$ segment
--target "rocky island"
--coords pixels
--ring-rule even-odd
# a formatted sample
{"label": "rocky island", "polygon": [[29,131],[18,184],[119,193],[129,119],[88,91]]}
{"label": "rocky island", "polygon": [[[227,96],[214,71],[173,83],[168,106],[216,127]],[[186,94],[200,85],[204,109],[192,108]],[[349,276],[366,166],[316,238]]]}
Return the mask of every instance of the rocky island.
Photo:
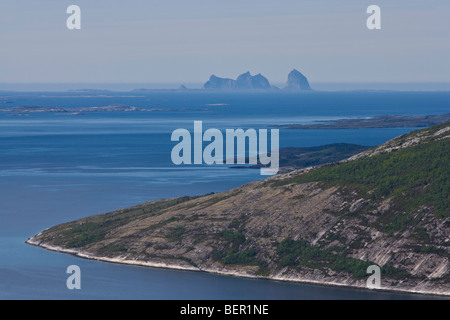
{"label": "rocky island", "polygon": [[[212,75],[209,80],[204,84],[203,89],[208,90],[223,90],[227,91],[242,90],[246,90],[255,91],[253,90],[265,91],[269,90],[276,91],[280,90],[278,87],[272,86],[267,78],[260,74],[253,76],[248,71],[246,73],[239,75],[236,80],[226,78],[222,78]],[[307,78],[300,72],[294,69],[288,76],[285,91],[307,91],[311,90]]]}
{"label": "rocky island", "polygon": [[302,73],[295,69],[294,70],[290,72],[288,76],[288,80],[284,89],[288,91],[307,91],[311,90],[309,83],[307,79]]}
{"label": "rocky island", "polygon": [[192,197],[188,196],[151,202],[54,226],[29,239],[27,243],[48,249],[73,254],[85,258],[120,263],[211,272],[239,276],[366,288],[367,268],[373,265],[381,266],[381,289],[429,294],[450,295],[450,173],[448,163],[450,156],[450,122],[412,132],[365,151],[344,161],[318,167],[310,167],[275,176],[222,193]]}
{"label": "rocky island", "polygon": [[209,81],[205,83],[203,87],[204,89],[227,90],[267,90],[271,88],[269,81],[265,77],[260,74],[253,76],[248,72],[238,76],[236,80],[224,78],[220,78],[213,75],[210,77]]}

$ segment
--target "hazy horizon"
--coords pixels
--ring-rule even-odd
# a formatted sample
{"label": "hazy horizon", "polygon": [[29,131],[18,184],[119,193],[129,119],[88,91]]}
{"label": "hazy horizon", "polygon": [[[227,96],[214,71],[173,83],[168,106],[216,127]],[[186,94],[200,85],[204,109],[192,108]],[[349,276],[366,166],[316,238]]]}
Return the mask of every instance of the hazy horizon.
{"label": "hazy horizon", "polygon": [[[201,89],[204,83],[179,83],[175,82],[161,83],[103,82],[55,83],[0,83],[0,92],[33,92],[46,91],[63,92],[89,90],[102,90],[114,92],[126,92],[140,89],[157,90],[172,90],[177,89],[182,85],[191,90],[196,90]],[[450,82],[316,82],[310,84],[313,91],[355,91],[359,90],[402,91],[450,91]],[[270,83],[281,89],[285,87],[285,83]]]}
{"label": "hazy horizon", "polygon": [[81,30],[67,30],[67,8],[73,2],[48,0],[36,1],[17,0],[0,3],[0,39],[5,46],[0,52],[0,83],[178,83],[203,83],[211,74],[234,79],[238,74],[249,71],[253,74],[262,73],[273,83],[283,82],[294,67],[306,75],[311,84],[326,82],[332,83],[423,82],[450,82],[450,30],[449,26],[450,2],[438,1],[402,0],[396,1],[378,0],[375,4],[381,7],[381,30],[370,30],[366,27],[367,7],[373,3],[367,0],[349,0],[344,3],[330,0],[312,1],[230,0],[226,2],[199,0],[186,1],[176,0],[159,1],[135,0],[124,2],[116,0],[77,0],[75,4],[81,7]]}

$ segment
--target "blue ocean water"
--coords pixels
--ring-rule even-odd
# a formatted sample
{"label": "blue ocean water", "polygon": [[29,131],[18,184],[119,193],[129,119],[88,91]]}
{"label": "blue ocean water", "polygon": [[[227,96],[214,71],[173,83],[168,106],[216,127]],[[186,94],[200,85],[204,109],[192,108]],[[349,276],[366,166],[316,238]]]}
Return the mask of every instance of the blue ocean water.
{"label": "blue ocean water", "polygon": [[[254,180],[263,178],[257,170],[235,170],[222,166],[178,167],[171,163],[170,152],[175,143],[170,141],[171,132],[179,127],[193,131],[194,120],[203,120],[204,129],[211,128],[271,128],[273,124],[306,123],[322,120],[392,114],[413,115],[438,114],[450,112],[450,92],[320,92],[300,94],[268,93],[132,92],[103,94],[38,92],[34,93],[0,92],[0,109],[29,105],[71,108],[103,106],[118,104],[160,110],[148,112],[49,113],[13,114],[0,111],[0,299],[321,299],[414,299],[422,296],[246,279],[198,273],[118,265],[86,260],[52,252],[23,244],[28,237],[56,224],[137,204],[150,200],[185,195],[197,195],[228,190]],[[390,128],[386,129],[322,130],[302,130],[280,129],[280,147],[305,147],[341,142],[369,145],[377,145],[416,128]],[[80,265],[82,272],[82,291],[69,291],[66,287],[66,267],[73,264]]]}

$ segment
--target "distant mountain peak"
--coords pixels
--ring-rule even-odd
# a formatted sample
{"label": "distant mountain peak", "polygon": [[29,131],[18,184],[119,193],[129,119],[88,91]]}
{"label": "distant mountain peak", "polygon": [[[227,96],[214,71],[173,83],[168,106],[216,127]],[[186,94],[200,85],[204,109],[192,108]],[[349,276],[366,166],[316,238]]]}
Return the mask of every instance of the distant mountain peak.
{"label": "distant mountain peak", "polygon": [[225,90],[270,90],[271,86],[267,78],[265,78],[261,73],[253,77],[249,71],[238,76],[236,80],[226,78],[222,78],[212,75],[209,80],[203,87],[204,89]]}
{"label": "distant mountain peak", "polygon": [[307,79],[301,72],[296,69],[293,69],[289,74],[285,89],[287,90],[294,91],[299,91],[299,90],[303,91],[307,90],[311,90],[309,83]]}
{"label": "distant mountain peak", "polygon": [[[236,79],[222,78],[215,75],[211,75],[209,80],[204,84],[203,89],[218,90],[279,90],[279,89],[271,85],[268,79],[260,73],[256,75],[252,76],[249,70],[247,72],[240,74]],[[294,68],[289,74],[285,89],[288,91],[306,91],[311,90],[308,80],[301,72]]]}

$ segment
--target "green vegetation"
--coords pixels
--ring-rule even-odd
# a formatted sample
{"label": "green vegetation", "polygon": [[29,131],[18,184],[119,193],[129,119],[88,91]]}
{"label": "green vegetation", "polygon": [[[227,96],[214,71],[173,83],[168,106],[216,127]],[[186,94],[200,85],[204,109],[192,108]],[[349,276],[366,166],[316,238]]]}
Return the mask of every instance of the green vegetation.
{"label": "green vegetation", "polygon": [[212,252],[212,256],[213,260],[218,261],[225,265],[242,265],[257,266],[260,268],[257,272],[258,275],[268,275],[267,263],[257,258],[258,251],[252,248],[243,250],[239,248],[247,242],[246,238],[243,232],[243,230],[239,230],[236,232],[229,230],[225,230],[219,233],[220,238],[225,241],[224,246],[220,249],[215,248]]}
{"label": "green vegetation", "polygon": [[368,149],[369,147],[351,144],[340,143],[339,143],[316,147],[300,148],[285,148],[280,150],[280,167],[293,167],[302,168],[312,166],[316,166],[343,160]]}
{"label": "green vegetation", "polygon": [[[327,145],[312,147],[307,147],[299,148],[295,147],[281,148],[279,151],[279,159],[280,167],[305,168],[305,167],[322,165],[339,161],[346,159],[354,155],[369,149],[369,147],[358,145],[342,143],[336,143]],[[259,164],[258,165],[250,166],[250,168],[256,169],[268,166]],[[248,163],[248,158],[246,158],[246,162]]]}
{"label": "green vegetation", "polygon": [[[301,183],[318,181],[324,183],[325,186],[351,186],[376,201],[390,197],[394,198],[398,211],[409,213],[424,205],[433,205],[436,216],[441,218],[450,216],[450,168],[449,164],[450,154],[450,141],[446,139],[403,149],[397,151],[345,163],[327,166],[293,178],[274,182],[274,187],[294,183]],[[406,216],[396,217],[391,221],[387,221],[384,227],[389,233],[402,228],[409,223],[410,217]]]}
{"label": "green vegetation", "polygon": [[[109,213],[91,217],[77,221],[60,225],[50,229],[51,232],[61,232],[62,237],[54,241],[55,244],[67,246],[69,248],[80,248],[97,242],[103,240],[108,233],[113,230],[132,221],[149,216],[160,214],[163,210],[190,200],[196,198],[187,196],[174,199],[157,201],[152,202],[137,206],[124,210],[120,210]],[[173,217],[163,222],[165,224],[175,221],[177,221],[177,217]]]}
{"label": "green vegetation", "polygon": [[128,249],[125,247],[121,245],[107,245],[100,249],[100,252],[107,253],[105,252],[114,253],[123,252],[127,252]]}
{"label": "green vegetation", "polygon": [[[277,252],[280,258],[279,261],[279,265],[283,267],[292,267],[303,266],[318,269],[329,268],[336,271],[343,272],[348,272],[356,279],[362,279],[367,277],[367,268],[376,263],[369,261],[364,261],[348,257],[344,255],[335,252],[331,249],[322,249],[318,247],[310,245],[308,242],[299,240],[285,239],[278,245]],[[404,278],[410,275],[406,271],[389,266],[385,266],[382,268],[382,273],[391,278]]]}
{"label": "green vegetation", "polygon": [[377,223],[376,227],[381,231],[386,233],[391,236],[397,232],[402,232],[406,230],[408,226],[412,226],[416,222],[417,218],[415,218],[412,214],[404,212],[397,212],[391,211],[381,216]]}
{"label": "green vegetation", "polygon": [[234,232],[230,230],[225,230],[221,232],[220,231],[219,236],[227,241],[226,245],[230,245],[233,247],[238,247],[246,242],[246,238],[242,230],[240,230],[236,232]]}
{"label": "green vegetation", "polygon": [[257,265],[257,262],[255,258],[256,256],[256,252],[254,249],[250,249],[240,252],[237,250],[232,248],[228,251],[223,260],[223,263],[227,265],[233,264],[250,265],[254,264]]}
{"label": "green vegetation", "polygon": [[181,226],[177,226],[169,229],[169,233],[167,236],[168,239],[172,241],[181,241],[182,237],[185,232],[185,227]]}
{"label": "green vegetation", "polygon": [[268,271],[267,267],[268,267],[267,263],[257,258],[258,251],[254,249],[248,249],[240,251],[238,248],[233,247],[226,250],[222,250],[214,249],[212,252],[212,256],[213,260],[218,261],[225,265],[240,265],[257,266],[260,268],[257,272],[258,275],[267,275]]}
{"label": "green vegetation", "polygon": [[361,279],[367,276],[366,271],[368,266],[375,264],[369,261],[363,261],[351,258],[332,252],[332,250],[321,250],[320,248],[312,246],[307,241],[297,241],[290,239],[285,239],[278,245],[277,252],[280,257],[279,264],[283,267],[293,267],[301,265],[312,268],[323,269],[324,267],[328,267],[336,271],[345,271],[351,273],[355,279]]}
{"label": "green vegetation", "polygon": [[81,225],[77,226],[70,230],[68,236],[70,237],[68,243],[67,242],[68,247],[75,248],[79,248],[103,239],[106,234],[105,229],[109,223],[86,223]]}
{"label": "green vegetation", "polygon": [[414,247],[414,252],[419,253],[423,253],[436,254],[450,259],[450,253],[448,252],[444,249],[433,246],[425,246],[423,247]]}
{"label": "green vegetation", "polygon": [[414,231],[413,235],[410,236],[410,238],[412,238],[420,242],[425,243],[430,243],[431,241],[431,240],[428,234],[427,229],[422,226],[417,226]]}
{"label": "green vegetation", "polygon": [[240,214],[242,215],[238,218],[233,219],[231,223],[229,224],[228,228],[233,229],[237,229],[242,228],[242,227],[245,223],[247,219],[246,215],[244,214]]}

